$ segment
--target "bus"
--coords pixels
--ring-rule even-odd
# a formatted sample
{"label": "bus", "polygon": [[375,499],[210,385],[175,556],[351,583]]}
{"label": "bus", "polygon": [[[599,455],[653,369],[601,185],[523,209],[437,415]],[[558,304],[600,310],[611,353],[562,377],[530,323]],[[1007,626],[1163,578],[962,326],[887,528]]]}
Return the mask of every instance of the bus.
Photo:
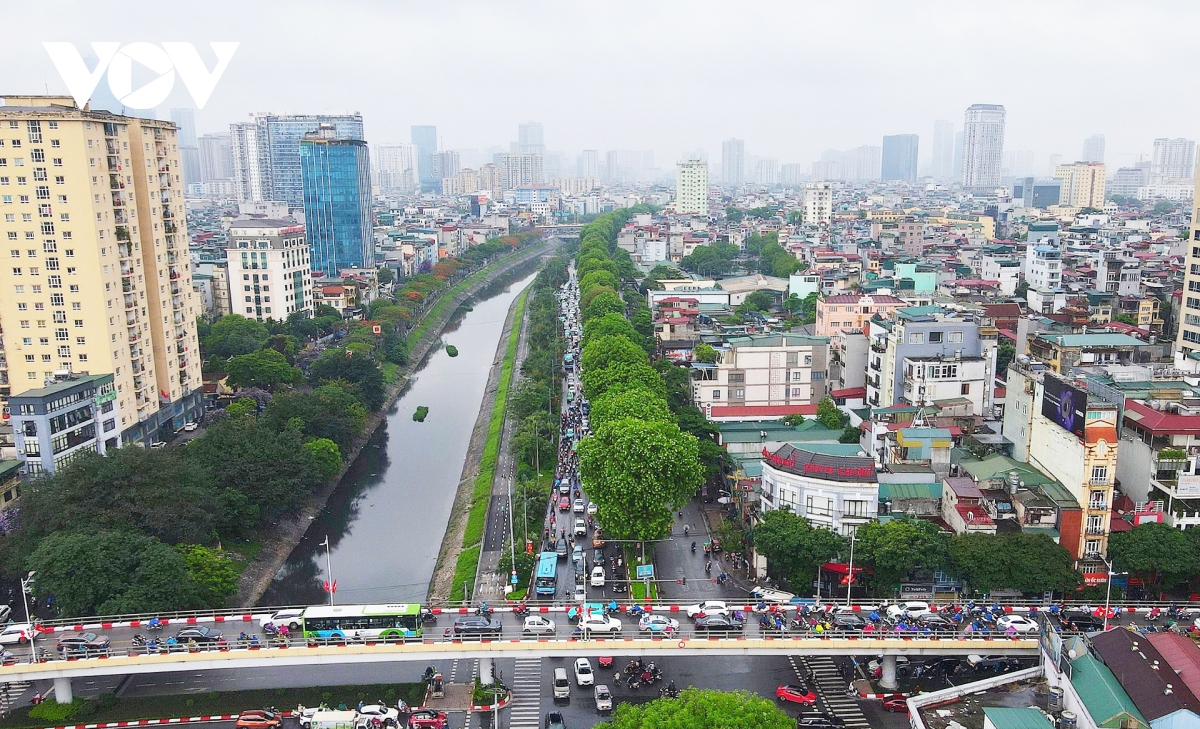
{"label": "bus", "polygon": [[353,605],[315,606],[306,608],[301,617],[303,636],[309,639],[342,639],[351,638],[389,640],[401,640],[422,637],[422,622],[419,604],[386,604],[382,605]]}
{"label": "bus", "polygon": [[556,591],[558,556],[556,552],[542,552],[539,556],[535,585],[535,591],[537,595],[555,596]]}

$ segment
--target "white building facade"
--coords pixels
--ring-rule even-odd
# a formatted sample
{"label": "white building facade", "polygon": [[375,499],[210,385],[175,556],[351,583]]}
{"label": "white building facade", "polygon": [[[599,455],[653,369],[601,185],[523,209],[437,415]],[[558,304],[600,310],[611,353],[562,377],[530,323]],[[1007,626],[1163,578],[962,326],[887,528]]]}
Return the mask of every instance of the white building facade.
{"label": "white building facade", "polygon": [[700,160],[690,160],[677,164],[675,208],[677,214],[684,215],[692,214],[701,215],[708,215],[708,172],[707,163]]}
{"label": "white building facade", "polygon": [[764,450],[761,483],[761,503],[763,513],[779,509],[787,509],[806,518],[815,526],[822,526],[846,537],[854,534],[859,526],[874,520],[878,514],[878,486],[874,462],[871,458],[834,456],[810,452],[785,444],[773,452]]}
{"label": "white building facade", "polygon": [[829,224],[832,218],[832,185],[827,182],[813,182],[805,185],[802,198],[802,215],[804,224],[812,225]]}
{"label": "white building facade", "polygon": [[304,226],[290,221],[251,219],[233,221],[230,230],[230,244],[227,249],[228,281],[231,313],[260,321],[272,319],[284,320],[294,312],[303,311],[310,317],[314,311],[309,243],[306,238]]}

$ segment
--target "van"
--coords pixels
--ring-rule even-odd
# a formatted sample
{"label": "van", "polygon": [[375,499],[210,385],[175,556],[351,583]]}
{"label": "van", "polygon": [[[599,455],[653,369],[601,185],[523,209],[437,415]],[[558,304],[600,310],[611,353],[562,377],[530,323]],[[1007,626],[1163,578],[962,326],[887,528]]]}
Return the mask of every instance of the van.
{"label": "van", "polygon": [[357,712],[353,711],[319,710],[312,715],[308,722],[308,729],[354,729],[357,716]]}
{"label": "van", "polygon": [[591,586],[603,588],[605,584],[605,572],[603,566],[597,566],[592,569],[590,581]]}
{"label": "van", "polygon": [[570,683],[566,669],[560,667],[553,670],[553,699],[569,699],[570,695]]}

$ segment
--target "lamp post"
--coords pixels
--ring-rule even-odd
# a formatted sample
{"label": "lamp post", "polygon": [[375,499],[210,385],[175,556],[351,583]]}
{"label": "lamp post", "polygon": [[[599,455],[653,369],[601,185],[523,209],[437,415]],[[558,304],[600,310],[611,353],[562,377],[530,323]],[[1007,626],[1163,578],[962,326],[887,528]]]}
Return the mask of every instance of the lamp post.
{"label": "lamp post", "polygon": [[847,608],[851,607],[851,591],[853,579],[853,568],[854,550],[856,539],[856,529],[851,535],[851,545],[849,561],[849,565],[847,579]]}
{"label": "lamp post", "polygon": [[327,561],[327,571],[328,583],[327,587],[329,594],[329,602],[330,606],[334,606],[334,593],[335,585],[331,565],[331,547],[328,534],[320,546],[326,547]]}
{"label": "lamp post", "polygon": [[37,634],[34,618],[30,611],[28,598],[32,588],[33,581],[36,575],[36,571],[30,571],[21,581],[21,585],[23,601],[26,614],[26,621],[30,626],[30,652],[31,654],[30,663],[36,662],[37,658],[37,652],[35,643]]}
{"label": "lamp post", "polygon": [[1097,552],[1088,555],[1099,560],[1106,565],[1107,573],[1107,582],[1103,629],[1107,632],[1110,610],[1112,577],[1121,574],[1128,574],[1124,572],[1117,572],[1113,571],[1113,563]]}

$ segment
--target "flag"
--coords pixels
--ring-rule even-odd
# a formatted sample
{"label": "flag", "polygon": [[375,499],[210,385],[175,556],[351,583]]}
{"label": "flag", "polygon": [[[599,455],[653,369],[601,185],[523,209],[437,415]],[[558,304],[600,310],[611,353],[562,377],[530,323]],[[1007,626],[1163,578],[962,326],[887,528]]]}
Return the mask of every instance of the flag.
{"label": "flag", "polygon": [[329,581],[325,581],[323,587],[324,591],[331,593],[336,593],[337,585],[336,580],[332,581],[332,583]]}

